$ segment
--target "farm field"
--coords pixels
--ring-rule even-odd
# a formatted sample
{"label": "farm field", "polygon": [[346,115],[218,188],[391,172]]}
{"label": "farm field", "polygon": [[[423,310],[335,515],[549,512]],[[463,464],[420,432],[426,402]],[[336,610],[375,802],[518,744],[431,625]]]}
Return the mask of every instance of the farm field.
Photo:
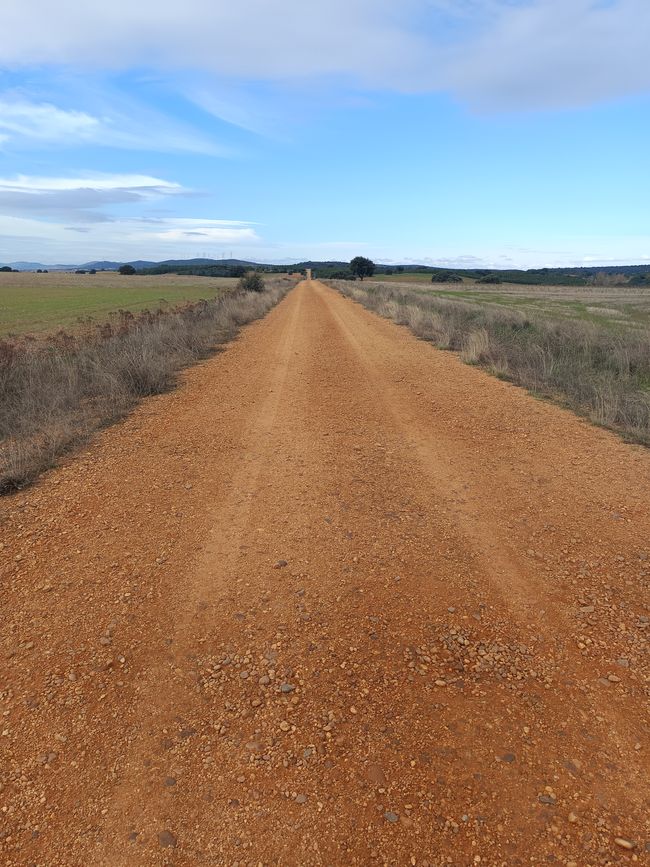
{"label": "farm field", "polygon": [[516,284],[482,285],[474,282],[433,284],[429,275],[407,275],[401,277],[380,275],[364,281],[364,285],[393,286],[434,295],[438,297],[513,308],[523,312],[527,311],[557,317],[590,321],[595,323],[621,326],[650,325],[650,287],[630,286],[604,286],[580,287],[524,285]]}
{"label": "farm field", "polygon": [[648,790],[650,453],[443,351],[316,281],[303,281],[220,353],[185,371],[179,389],[153,397],[31,488],[1,499],[0,605],[6,614],[0,645],[3,713],[0,858],[3,866],[192,867],[196,865],[417,865],[560,865],[578,867],[646,863],[650,845]]}
{"label": "farm field", "polygon": [[123,276],[113,272],[100,272],[94,275],[82,275],[52,272],[46,274],[24,273],[0,273],[0,334],[49,331],[61,327],[70,328],[89,318],[100,321],[119,309],[137,311],[166,304],[172,305],[211,297],[234,286],[237,279],[166,275]]}

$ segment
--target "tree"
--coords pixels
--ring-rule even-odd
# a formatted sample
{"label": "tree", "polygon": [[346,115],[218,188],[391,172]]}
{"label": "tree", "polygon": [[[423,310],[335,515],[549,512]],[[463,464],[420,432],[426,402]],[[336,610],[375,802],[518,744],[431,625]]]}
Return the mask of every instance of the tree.
{"label": "tree", "polygon": [[241,291],[250,292],[261,292],[264,290],[265,286],[264,280],[261,274],[254,271],[248,271],[239,279],[238,287]]}
{"label": "tree", "polygon": [[132,275],[136,273],[136,269],[132,265],[124,264],[118,270],[119,274],[124,275]]}
{"label": "tree", "polygon": [[350,263],[350,271],[362,280],[366,277],[369,277],[373,275],[375,270],[375,264],[370,259],[360,256],[356,256]]}

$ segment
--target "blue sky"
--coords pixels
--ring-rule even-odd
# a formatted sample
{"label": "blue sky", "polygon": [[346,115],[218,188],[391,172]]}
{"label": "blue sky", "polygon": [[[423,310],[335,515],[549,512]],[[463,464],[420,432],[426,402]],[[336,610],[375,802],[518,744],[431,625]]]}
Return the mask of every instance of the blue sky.
{"label": "blue sky", "polygon": [[183,0],[84,0],[2,0],[0,16],[0,261],[79,262],[101,258],[122,260],[224,255],[263,261],[345,259],[360,253],[381,261],[496,267],[650,262],[650,174],[647,142],[650,138],[650,3],[646,0],[264,0]]}

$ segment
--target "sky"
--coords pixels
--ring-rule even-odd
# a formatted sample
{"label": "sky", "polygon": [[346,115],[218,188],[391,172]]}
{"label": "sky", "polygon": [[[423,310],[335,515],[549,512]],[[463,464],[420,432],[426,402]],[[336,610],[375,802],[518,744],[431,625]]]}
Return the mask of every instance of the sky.
{"label": "sky", "polygon": [[0,262],[34,261],[46,264],[226,256],[264,262],[336,259],[365,255],[379,262],[421,263],[455,267],[532,267],[650,262],[650,2],[644,0],[239,0],[1,0],[0,17]]}

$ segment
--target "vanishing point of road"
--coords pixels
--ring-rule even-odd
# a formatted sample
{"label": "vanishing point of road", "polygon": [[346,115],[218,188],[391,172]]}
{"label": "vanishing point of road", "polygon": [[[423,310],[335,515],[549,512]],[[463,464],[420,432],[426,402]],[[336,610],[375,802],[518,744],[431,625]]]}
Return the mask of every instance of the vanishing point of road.
{"label": "vanishing point of road", "polygon": [[316,281],[305,281],[218,355],[184,373],[178,390],[148,401],[30,489],[0,501],[0,589],[2,608],[0,672],[0,861],[6,867],[121,867],[125,865],[430,865],[593,865],[645,863],[650,859],[648,668],[650,545],[650,453],[429,346]]}

